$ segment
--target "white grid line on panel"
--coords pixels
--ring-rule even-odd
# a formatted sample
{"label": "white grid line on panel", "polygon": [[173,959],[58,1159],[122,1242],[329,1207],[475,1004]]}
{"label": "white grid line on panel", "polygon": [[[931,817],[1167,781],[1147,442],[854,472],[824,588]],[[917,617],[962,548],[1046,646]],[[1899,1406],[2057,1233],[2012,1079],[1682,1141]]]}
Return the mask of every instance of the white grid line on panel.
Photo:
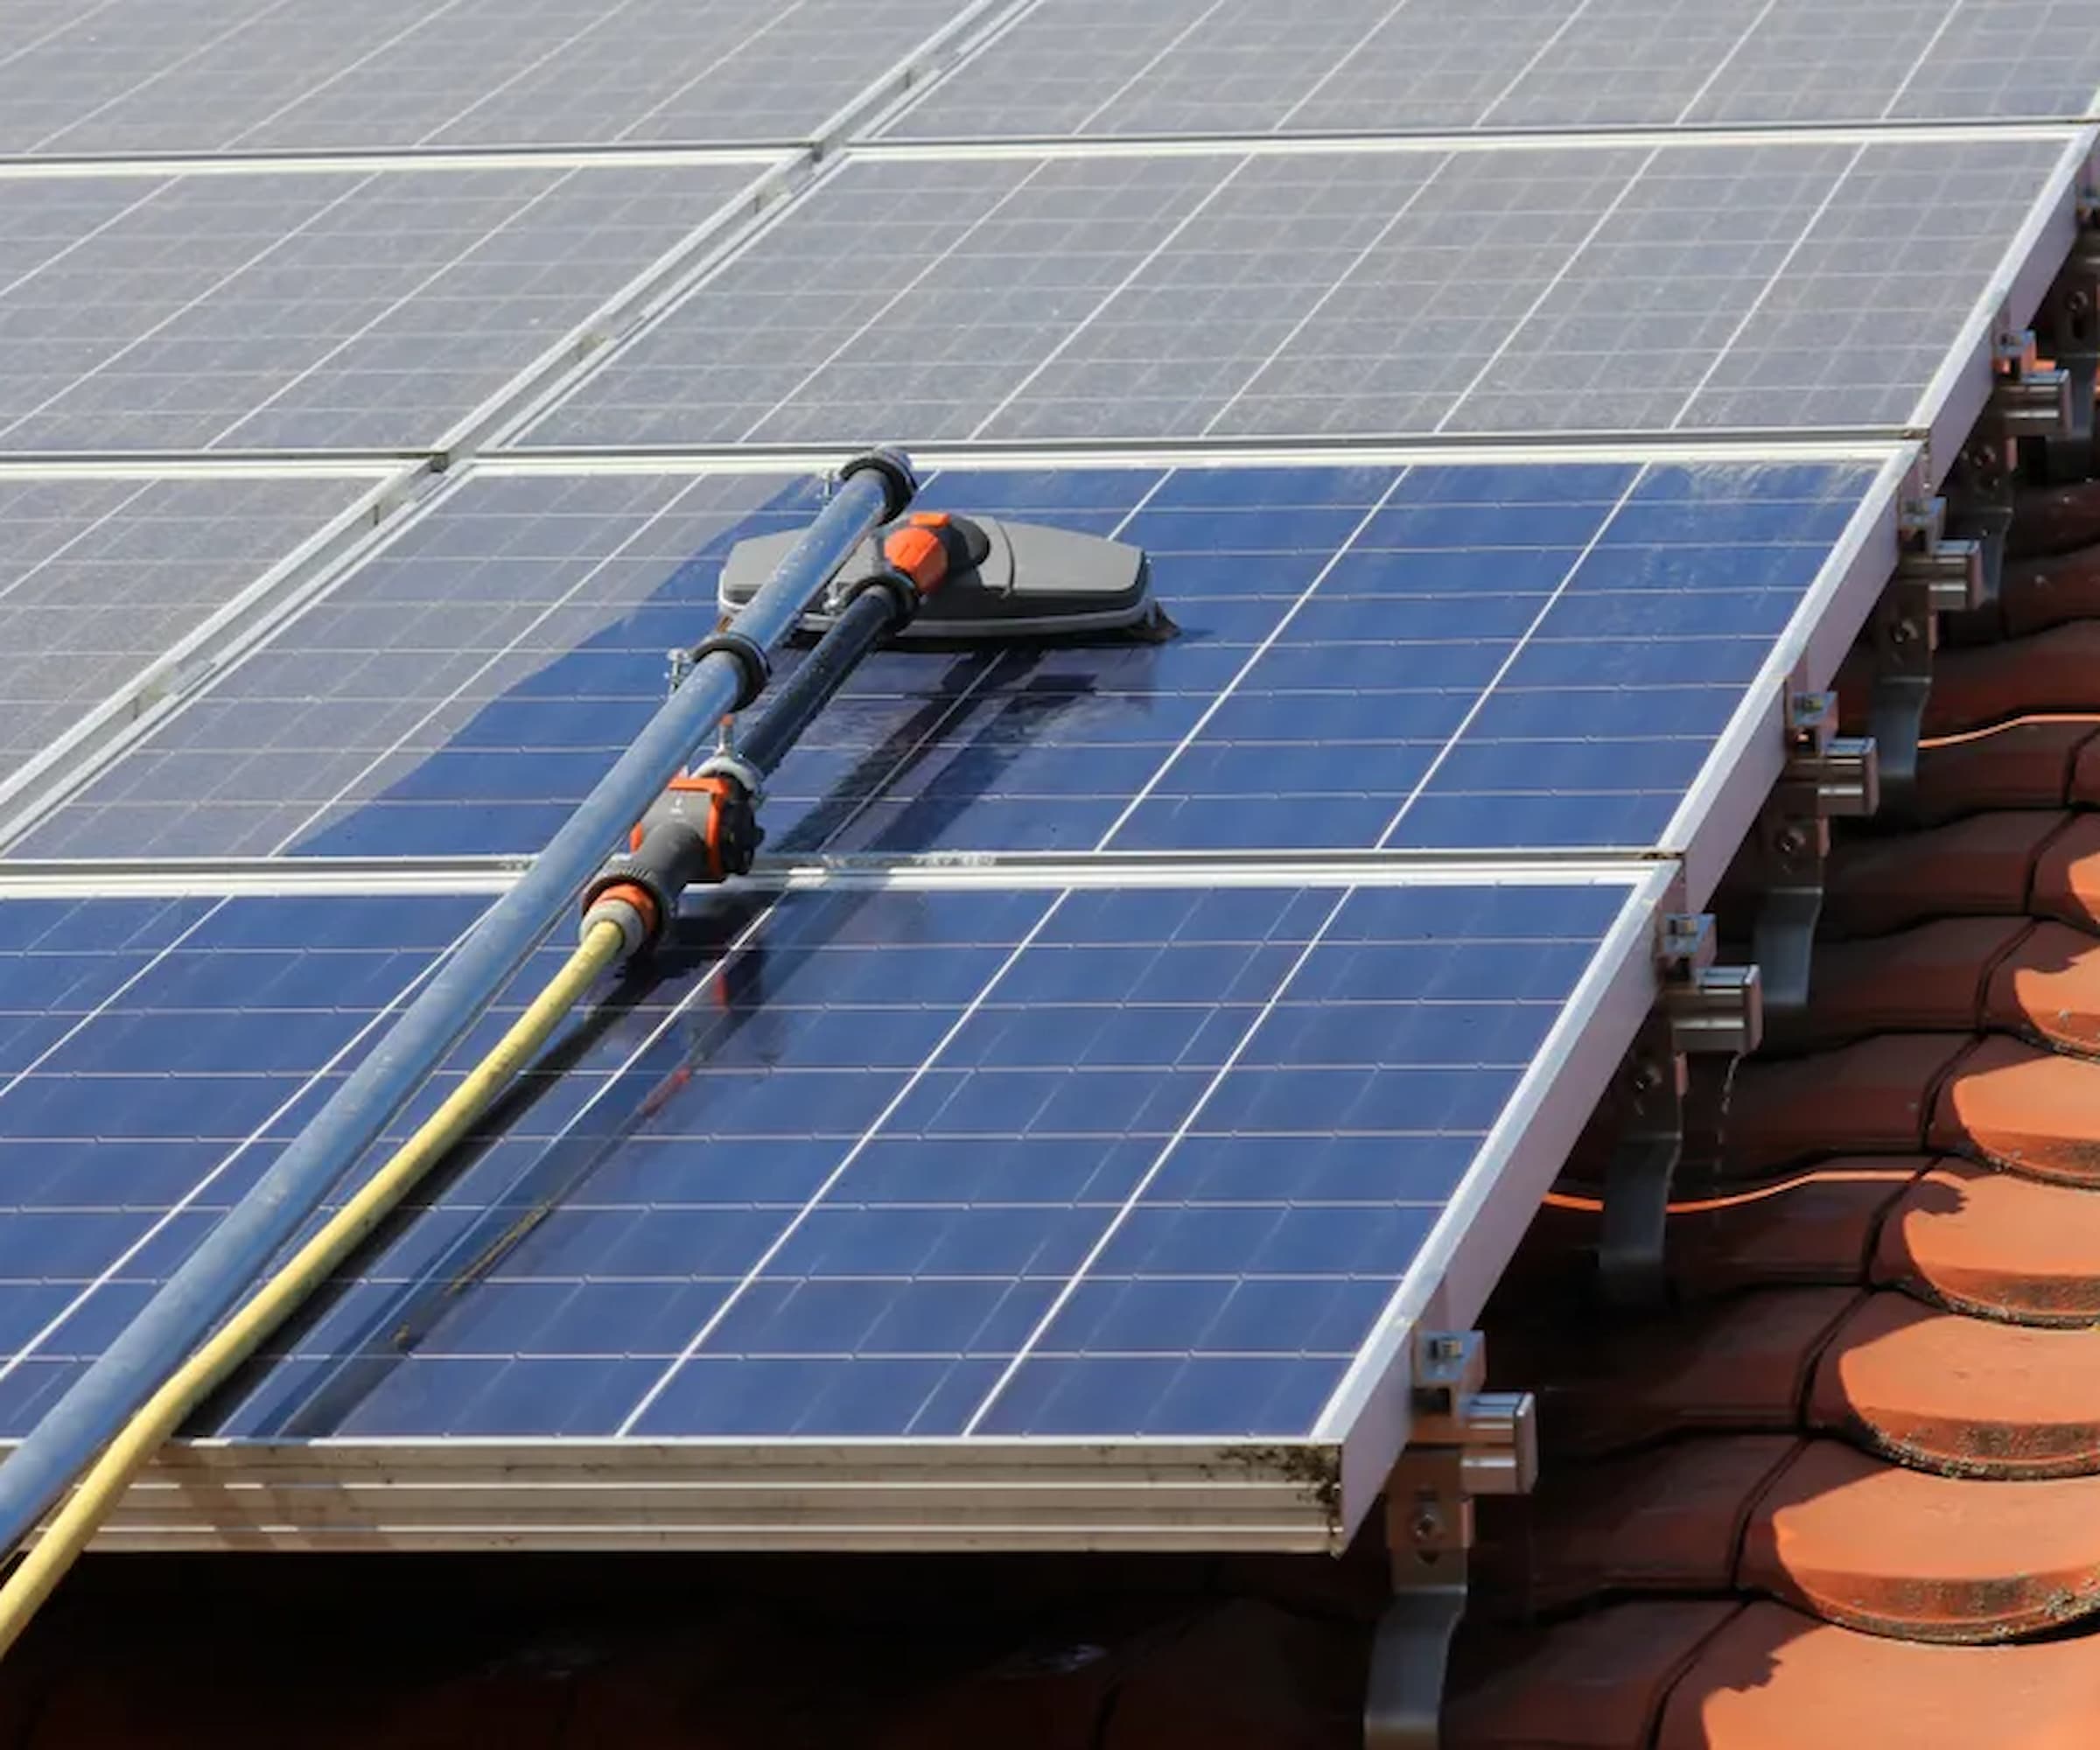
{"label": "white grid line on panel", "polygon": [[[1207,1108],[1355,892],[1352,886],[1342,891],[1186,1115],[1155,1156],[1081,1263],[1067,1278],[1051,1304],[965,1424],[965,1436],[973,1433],[1046,1334]],[[1647,472],[1638,471],[1542,606],[1379,836],[1373,849],[1383,850],[1456,744],[1477,716],[1632,498]]]}
{"label": "white grid line on panel", "polygon": [[113,94],[84,115],[73,117],[66,125],[42,137],[30,147],[32,154],[43,150],[76,127],[91,121],[277,11],[283,10],[288,0],[265,0],[265,4],[253,11],[236,16],[235,22],[186,52],[164,62],[129,88]]}
{"label": "white grid line on panel", "polygon": [[465,4],[467,0],[439,0],[439,4],[428,7],[405,26],[374,43],[360,55],[315,83],[303,87],[276,108],[260,117],[230,138],[221,150],[238,150],[240,144],[374,61]]}
{"label": "white grid line on panel", "polygon": [[[1395,4],[1340,57],[1264,131],[1277,135],[1287,129],[1292,118],[1318,95],[1342,70],[1355,57],[1407,8],[1410,0],[1396,0]],[[1089,116],[1074,132],[1083,132],[1087,124],[1095,118]]]}
{"label": "white grid line on panel", "polygon": [[[187,1190],[160,1211],[144,1230],[69,1299],[67,1303],[0,1363],[0,1380],[4,1380],[60,1331],[101,1291],[161,1235],[297,1105],[310,1089],[336,1071],[359,1046],[396,1016],[404,1001],[432,976],[465,938],[464,931],[409,980],[389,1004],[379,1009],[309,1077]],[[152,972],[232,901],[223,900],[213,905],[166,948],[158,953],[104,1003],[80,1021],[37,1060],[40,1062],[116,1003],[122,994]],[[17,1083],[12,1080],[0,1090],[1,1096]]]}
{"label": "white grid line on panel", "polygon": [[1228,187],[1251,160],[1242,158],[1225,172],[1125,273],[1115,285],[1099,298],[1087,314],[1071,326],[1014,387],[976,422],[964,442],[977,440],[1001,413],[1026,393],[1108,309],[1143,276]]}

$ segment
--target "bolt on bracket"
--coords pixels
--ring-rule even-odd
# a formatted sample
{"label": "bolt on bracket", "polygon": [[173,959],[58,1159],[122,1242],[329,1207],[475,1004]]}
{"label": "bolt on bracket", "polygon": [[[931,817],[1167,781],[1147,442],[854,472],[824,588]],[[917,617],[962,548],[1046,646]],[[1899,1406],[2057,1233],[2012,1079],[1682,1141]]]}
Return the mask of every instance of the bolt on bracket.
{"label": "bolt on bracket", "polygon": [[1924,583],[1934,612],[1959,613],[1982,606],[1985,598],[1983,542],[1974,538],[1953,539],[1946,536],[1947,500],[1938,497],[1908,501],[1900,508],[1898,578]]}
{"label": "bolt on bracket", "polygon": [[2040,367],[2037,362],[2037,340],[2033,329],[2002,331],[1993,343],[1993,385],[1979,424],[1991,434],[2006,438],[2068,438],[2074,435],[2070,374],[2060,366]]}
{"label": "bolt on bracket", "polygon": [[1531,1394],[1485,1392],[1485,1353],[1480,1333],[1423,1332],[1414,1341],[1413,1421],[1410,1439],[1389,1476],[1384,1498],[1384,1521],[1393,1595],[1377,1626],[1367,1680],[1363,1726],[1364,1750],[1436,1750],[1451,1642],[1465,1610],[1475,1496],[1529,1493],[1536,1477],[1536,1404]]}
{"label": "bolt on bracket", "polygon": [[1864,637],[1872,654],[1872,683],[1868,707],[1868,726],[1877,748],[1880,794],[1883,805],[1900,816],[1907,816],[1914,802],[1923,717],[1930,691],[1938,633],[1934,581],[1898,570],[1872,611]]}
{"label": "bolt on bracket", "polygon": [[1756,894],[1756,906],[1750,927],[1749,956],[1760,971],[1764,1007],[1774,1018],[1798,1014],[1807,1004],[1814,935],[1821,911],[1832,818],[1869,816],[1880,806],[1880,750],[1873,738],[1837,735],[1838,705],[1835,693],[1790,689],[1784,703],[1788,747],[1787,765],[1740,852],[1730,879]]}
{"label": "bolt on bracket", "polygon": [[2015,446],[2010,440],[1979,430],[1959,450],[1944,483],[1947,528],[1957,537],[1974,541],[1979,550],[1981,578],[1978,606],[1987,608],[1996,604],[2000,589],[2006,539],[2012,520],[2018,471]]}
{"label": "bolt on bracket", "polygon": [[1760,966],[1716,966],[1714,920],[1705,914],[1663,918],[1656,948],[1662,995],[1622,1062],[1611,1095],[1620,1120],[1617,1138],[1605,1169],[1597,1251],[1599,1284],[1606,1300],[1622,1306],[1654,1306],[1667,1299],[1666,1214],[1685,1157],[1688,1130],[1697,1130],[1708,1154],[1718,1154],[1718,1127],[1736,1060],[1755,1049],[1763,1034],[1763,983]]}

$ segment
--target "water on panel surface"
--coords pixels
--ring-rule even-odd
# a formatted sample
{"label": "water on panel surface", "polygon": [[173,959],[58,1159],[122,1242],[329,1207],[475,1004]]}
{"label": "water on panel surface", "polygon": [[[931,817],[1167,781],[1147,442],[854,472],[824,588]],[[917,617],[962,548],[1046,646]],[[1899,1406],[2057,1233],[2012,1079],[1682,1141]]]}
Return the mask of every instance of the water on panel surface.
{"label": "water on panel surface", "polygon": [[[716,900],[689,918],[654,970],[568,1026],[486,1138],[417,1194],[416,1207],[216,1409],[211,1425],[240,1435],[574,1434],[1303,1436],[1364,1341],[1630,897],[1623,883],[1513,886],[867,893]],[[244,1190],[368,1042],[374,1023],[480,911],[475,900],[314,899],[0,904],[0,1429],[19,1433]],[[401,1124],[404,1132],[505,1021],[497,1014]]]}

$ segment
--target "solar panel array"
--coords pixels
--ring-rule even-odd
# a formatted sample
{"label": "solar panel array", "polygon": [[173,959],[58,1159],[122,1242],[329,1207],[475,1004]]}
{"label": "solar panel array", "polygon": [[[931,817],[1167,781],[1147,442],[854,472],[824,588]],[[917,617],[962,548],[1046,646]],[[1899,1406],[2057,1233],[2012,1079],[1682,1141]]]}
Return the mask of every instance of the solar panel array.
{"label": "solar panel array", "polygon": [[[1192,0],[376,4],[350,34],[318,0],[20,8],[0,88],[0,1438],[28,1429],[322,1102],[500,886],[604,772],[662,694],[664,651],[705,631],[729,547],[808,520],[823,467],[870,440],[917,446],[934,505],[1110,535],[1147,550],[1171,640],[878,652],[778,773],[760,878],[694,904],[660,962],[572,1021],[503,1109],[133,1494],[115,1542],[1043,1544],[1329,1546],[1348,1534],[1404,1438],[1412,1332],[1470,1318],[1654,996],[1657,918],[1701,903],[1779,766],[1783,687],[1826,681],[1893,564],[1900,500],[1929,486],[1980,395],[1997,330],[2029,314],[2091,160],[2100,51],[2064,5],[2030,0],[1259,5]],[[496,1015],[402,1120],[404,1133],[502,1024]]]}

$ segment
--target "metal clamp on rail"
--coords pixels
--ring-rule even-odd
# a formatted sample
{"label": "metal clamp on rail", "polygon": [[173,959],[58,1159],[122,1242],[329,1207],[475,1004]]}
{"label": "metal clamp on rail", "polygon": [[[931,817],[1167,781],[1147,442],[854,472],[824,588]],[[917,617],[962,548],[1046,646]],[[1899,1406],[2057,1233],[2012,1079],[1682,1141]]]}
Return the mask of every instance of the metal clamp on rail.
{"label": "metal clamp on rail", "polygon": [[1410,1438],[1387,1480],[1383,1508],[1392,1597],[1377,1626],[1368,1677],[1363,1736],[1364,1750],[1435,1750],[1451,1640],[1466,1604],[1468,1554],[1474,1541],[1474,1498],[1530,1493],[1537,1474],[1536,1406],[1531,1393],[1484,1391],[1485,1353],[1480,1334],[1424,1332],[1415,1334]]}
{"label": "metal clamp on rail", "polygon": [[1899,557],[1895,576],[1907,581],[1923,584],[1931,610],[1940,612],[1959,612],[1980,607],[1986,598],[1983,548],[1979,540],[1950,538],[1945,532],[1950,507],[1944,496],[1906,501],[1899,514]]}
{"label": "metal clamp on rail", "polygon": [[2070,438],[2074,430],[2069,374],[2062,368],[2038,366],[2035,332],[2025,329],[2001,332],[1993,346],[1994,378],[1991,396],[1978,424],[1985,431],[2007,439]]}
{"label": "metal clamp on rail", "polygon": [[1605,1172],[1598,1251],[1599,1280],[1606,1298],[1620,1306],[1653,1306],[1666,1298],[1666,1218],[1690,1133],[1695,1130],[1716,1153],[1733,1063],[1756,1048],[1763,1034],[1762,987],[1759,967],[1718,964],[1714,921],[1709,914],[1671,914],[1660,920],[1656,951],[1660,999],[1624,1061],[1613,1094],[1620,1128]]}

